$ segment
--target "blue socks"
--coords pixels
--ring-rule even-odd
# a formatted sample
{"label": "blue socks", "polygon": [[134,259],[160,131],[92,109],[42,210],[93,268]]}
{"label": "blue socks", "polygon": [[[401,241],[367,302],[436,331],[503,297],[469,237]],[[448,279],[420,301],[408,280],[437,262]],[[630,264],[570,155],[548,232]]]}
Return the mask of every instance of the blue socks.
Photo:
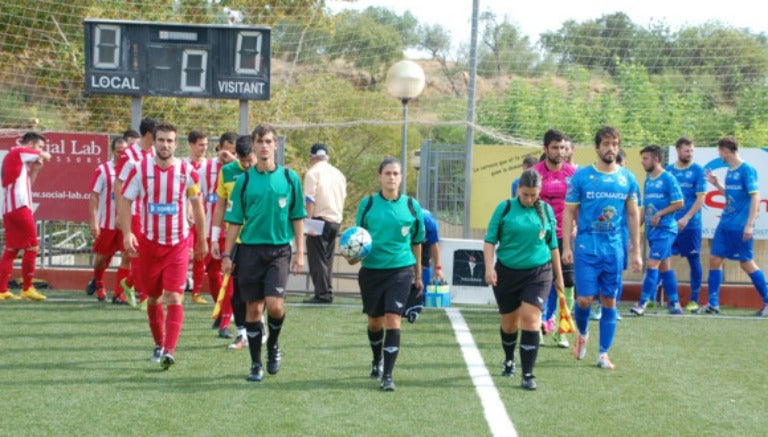
{"label": "blue socks", "polygon": [[577,304],[573,315],[576,323],[577,328],[580,334],[584,337],[588,332],[588,328],[589,318],[591,306],[583,309]]}
{"label": "blue socks", "polygon": [[768,287],[766,284],[766,280],[762,270],[759,269],[748,275],[760,295],[764,303],[768,304]]}
{"label": "blue socks", "polygon": [[690,300],[694,302],[698,302],[701,288],[703,275],[703,271],[701,263],[701,259],[699,255],[694,255],[687,257],[690,269],[690,281],[691,295]]}
{"label": "blue socks", "polygon": [[719,269],[715,270],[710,269],[709,272],[708,282],[709,290],[709,305],[714,306],[719,306],[719,293],[723,275],[723,271]]}
{"label": "blue socks", "polygon": [[647,269],[643,283],[641,295],[639,304],[643,305],[650,299],[655,297],[655,295],[659,278],[659,273],[658,269]]}
{"label": "blue socks", "polygon": [[670,270],[660,273],[660,274],[664,289],[667,295],[670,305],[672,304],[679,303],[678,284],[674,270]]}
{"label": "blue socks", "polygon": [[615,335],[616,328],[617,312],[617,308],[611,308],[603,307],[602,314],[600,321],[599,353],[607,353],[611,346]]}

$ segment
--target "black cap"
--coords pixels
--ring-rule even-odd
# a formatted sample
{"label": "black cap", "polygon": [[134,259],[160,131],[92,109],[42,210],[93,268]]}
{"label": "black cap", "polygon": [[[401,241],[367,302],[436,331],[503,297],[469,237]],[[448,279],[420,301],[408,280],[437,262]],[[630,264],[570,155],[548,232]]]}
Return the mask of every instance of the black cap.
{"label": "black cap", "polygon": [[321,143],[316,143],[311,146],[310,153],[312,158],[323,158],[328,157],[328,149],[326,145]]}

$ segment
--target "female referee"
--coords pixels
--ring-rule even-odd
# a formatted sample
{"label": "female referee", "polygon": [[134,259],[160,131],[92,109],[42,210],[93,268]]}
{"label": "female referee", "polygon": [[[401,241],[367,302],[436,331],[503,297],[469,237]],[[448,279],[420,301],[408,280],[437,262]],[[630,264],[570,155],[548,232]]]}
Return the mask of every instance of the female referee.
{"label": "female referee", "polygon": [[[517,344],[518,330],[522,328],[520,339],[520,356],[522,368],[522,378],[521,385],[524,389],[535,390],[537,386],[533,372],[539,345],[539,328],[541,323],[542,307],[547,298],[553,279],[556,287],[564,287],[556,233],[556,223],[552,207],[539,199],[542,184],[541,175],[533,169],[524,170],[519,181],[517,197],[501,202],[492,215],[484,241],[485,279],[493,288],[501,317],[500,335],[505,357],[502,376],[511,376],[515,373],[514,350]],[[495,267],[491,261],[498,255]]]}
{"label": "female referee", "polygon": [[[418,290],[423,290],[421,267],[421,244],[425,235],[422,211],[418,203],[413,199],[399,193],[399,187],[402,180],[401,164],[396,158],[388,157],[379,166],[378,175],[381,191],[362,200],[358,208],[356,224],[368,230],[372,238],[372,251],[363,259],[358,279],[363,305],[363,311],[368,317],[367,331],[373,358],[370,378],[375,379],[381,378],[381,390],[393,392],[396,388],[392,378],[393,371],[400,347],[401,318],[413,283]],[[351,265],[360,260],[348,259]]]}

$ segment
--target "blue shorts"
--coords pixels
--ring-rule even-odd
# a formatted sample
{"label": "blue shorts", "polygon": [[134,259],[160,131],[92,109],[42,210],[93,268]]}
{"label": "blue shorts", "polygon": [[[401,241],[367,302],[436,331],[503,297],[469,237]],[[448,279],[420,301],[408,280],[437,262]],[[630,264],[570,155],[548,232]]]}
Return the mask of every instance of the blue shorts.
{"label": "blue shorts", "polygon": [[672,255],[679,255],[682,257],[688,257],[698,255],[701,253],[702,238],[702,228],[692,229],[686,228],[679,232],[672,246]]}
{"label": "blue shorts", "polygon": [[597,297],[598,293],[607,298],[615,298],[622,284],[622,277],[625,254],[617,251],[616,256],[612,259],[608,259],[592,255],[577,254],[574,258],[575,282],[575,292],[577,297]]}
{"label": "blue shorts", "polygon": [[667,230],[655,229],[648,234],[648,241],[649,245],[648,258],[651,259],[661,261],[669,258],[672,254],[672,247],[677,235],[676,233]]}
{"label": "blue shorts", "polygon": [[712,242],[710,253],[715,256],[731,260],[742,261],[749,261],[753,260],[753,250],[754,238],[747,241],[742,241],[743,235],[743,230],[724,230],[717,226]]}

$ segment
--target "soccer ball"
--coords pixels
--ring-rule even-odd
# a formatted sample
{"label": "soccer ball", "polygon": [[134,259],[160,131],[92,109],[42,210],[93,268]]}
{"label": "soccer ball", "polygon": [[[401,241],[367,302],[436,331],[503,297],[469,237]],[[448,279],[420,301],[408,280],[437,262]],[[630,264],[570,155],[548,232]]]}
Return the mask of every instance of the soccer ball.
{"label": "soccer ball", "polygon": [[342,255],[351,259],[363,259],[371,252],[372,244],[372,240],[371,236],[367,230],[361,227],[355,227],[347,228],[340,236],[340,250]]}

